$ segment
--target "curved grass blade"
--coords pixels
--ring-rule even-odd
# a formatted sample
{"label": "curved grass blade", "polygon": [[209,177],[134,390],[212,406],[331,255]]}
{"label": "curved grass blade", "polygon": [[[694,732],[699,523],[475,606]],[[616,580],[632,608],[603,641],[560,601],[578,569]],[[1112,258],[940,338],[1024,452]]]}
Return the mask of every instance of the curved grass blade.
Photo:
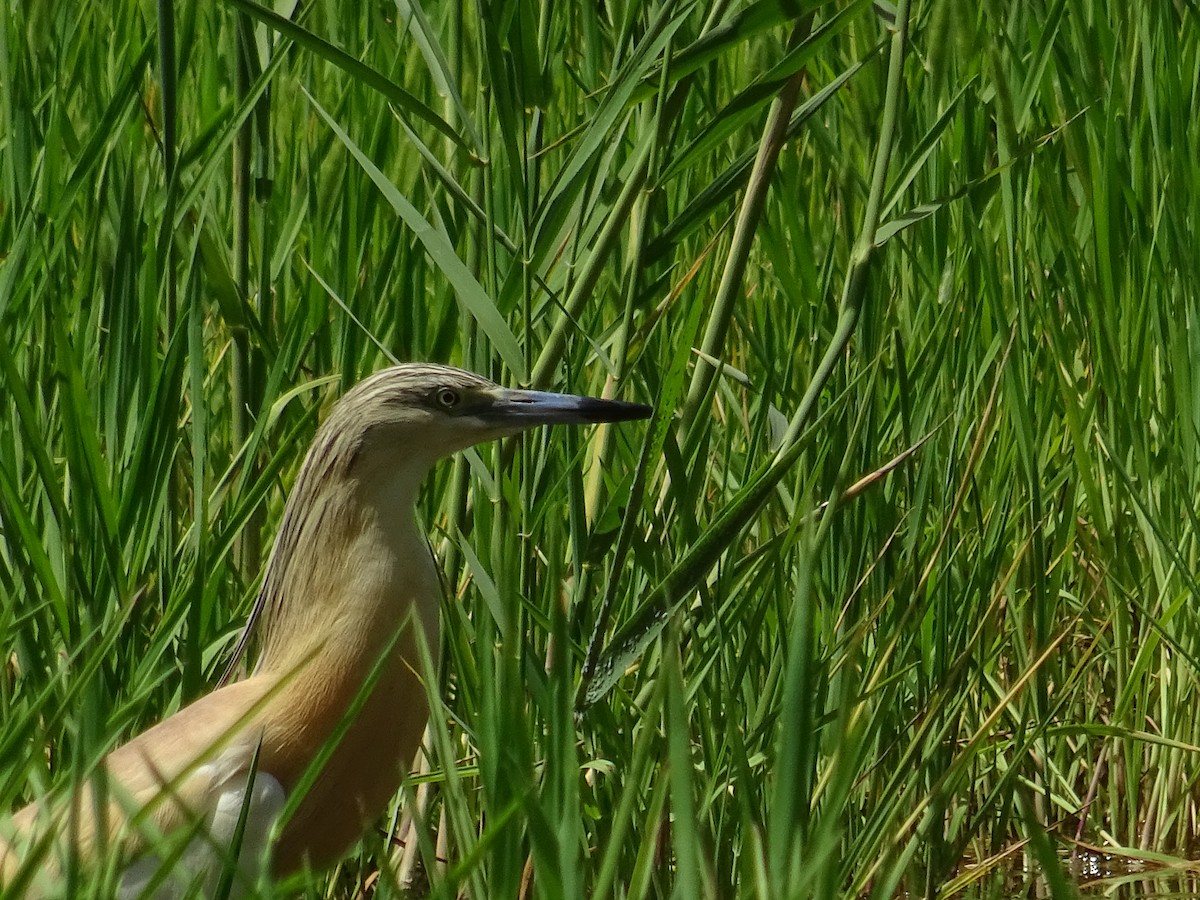
{"label": "curved grass blade", "polygon": [[526,368],[523,355],[516,338],[496,306],[460,258],[443,232],[433,226],[366,155],[310,93],[303,91],[320,116],[326,122],[379,189],[397,214],[413,231],[435,264],[450,282],[463,305],[490,340],[503,361],[520,382],[526,379]]}
{"label": "curved grass blade", "polygon": [[471,147],[447,122],[420,100],[376,70],[338,48],[287,18],[248,0],[225,0],[228,4],[254,18],[318,56],[337,66],[353,78],[376,90],[409,115],[433,127],[463,150],[478,156],[477,148]]}

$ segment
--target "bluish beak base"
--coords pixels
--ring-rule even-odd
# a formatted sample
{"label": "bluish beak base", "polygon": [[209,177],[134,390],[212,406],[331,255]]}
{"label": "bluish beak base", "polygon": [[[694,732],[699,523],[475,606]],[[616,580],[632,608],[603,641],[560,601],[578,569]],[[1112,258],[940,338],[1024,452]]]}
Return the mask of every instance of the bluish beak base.
{"label": "bluish beak base", "polygon": [[544,392],[506,389],[498,393],[492,403],[479,413],[481,417],[498,425],[575,424],[608,423],[649,418],[653,409],[645,404],[616,400],[609,400],[573,395]]}

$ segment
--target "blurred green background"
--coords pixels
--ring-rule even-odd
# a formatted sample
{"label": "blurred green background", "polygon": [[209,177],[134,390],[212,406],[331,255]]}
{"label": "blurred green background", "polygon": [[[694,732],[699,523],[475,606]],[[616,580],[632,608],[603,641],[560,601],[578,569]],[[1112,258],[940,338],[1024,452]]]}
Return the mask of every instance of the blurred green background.
{"label": "blurred green background", "polygon": [[720,2],[249,3],[8,3],[0,31],[0,554],[0,798],[8,809],[86,775],[105,751],[213,684],[252,601],[284,498],[323,408],[355,380],[397,358],[451,362],[514,384],[653,402],[651,425],[539,433],[444,464],[427,486],[420,511],[446,575],[444,662],[425,763],[380,829],[339,870],[290,885],[305,896],[570,897],[808,897],[1012,895],[1014,874],[1033,864],[1041,895],[1073,892],[1061,853],[1083,844],[1175,864],[1195,841],[1200,716],[1197,509],[1199,445],[1200,10],[1194,2]]}

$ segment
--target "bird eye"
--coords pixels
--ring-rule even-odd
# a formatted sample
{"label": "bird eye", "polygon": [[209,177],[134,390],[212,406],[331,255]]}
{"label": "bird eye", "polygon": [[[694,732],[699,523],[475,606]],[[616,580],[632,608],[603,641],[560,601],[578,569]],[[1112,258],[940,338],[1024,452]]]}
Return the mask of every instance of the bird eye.
{"label": "bird eye", "polygon": [[448,409],[452,408],[459,403],[460,399],[459,394],[454,390],[447,388],[442,388],[437,392],[436,397],[438,404],[444,408]]}

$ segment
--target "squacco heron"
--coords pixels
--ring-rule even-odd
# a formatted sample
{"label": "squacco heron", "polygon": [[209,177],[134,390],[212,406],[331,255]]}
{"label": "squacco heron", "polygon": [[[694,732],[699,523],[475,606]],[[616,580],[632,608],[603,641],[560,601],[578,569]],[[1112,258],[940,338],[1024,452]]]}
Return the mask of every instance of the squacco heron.
{"label": "squacco heron", "polygon": [[[445,366],[404,363],[364,379],[336,403],[315,436],[289,497],[248,629],[257,620],[261,651],[252,675],[209,693],[112,752],[103,763],[104,794],[87,784],[59,803],[32,804],[9,822],[10,844],[0,844],[4,883],[9,883],[39,836],[72,834],[70,851],[87,861],[102,847],[122,848],[122,895],[175,896],[178,880],[159,883],[164,862],[139,833],[184,835],[174,878],[191,879],[205,895],[235,858],[241,883],[269,867],[276,876],[335,863],[385,810],[414,757],[428,717],[420,641],[434,655],[438,647],[440,578],[427,542],[415,523],[417,488],[436,461],[472,445],[511,435],[540,424],[613,422],[648,417],[650,409],[642,404],[503,388],[478,375]],[[276,822],[302,781],[311,781],[281,828]]]}

